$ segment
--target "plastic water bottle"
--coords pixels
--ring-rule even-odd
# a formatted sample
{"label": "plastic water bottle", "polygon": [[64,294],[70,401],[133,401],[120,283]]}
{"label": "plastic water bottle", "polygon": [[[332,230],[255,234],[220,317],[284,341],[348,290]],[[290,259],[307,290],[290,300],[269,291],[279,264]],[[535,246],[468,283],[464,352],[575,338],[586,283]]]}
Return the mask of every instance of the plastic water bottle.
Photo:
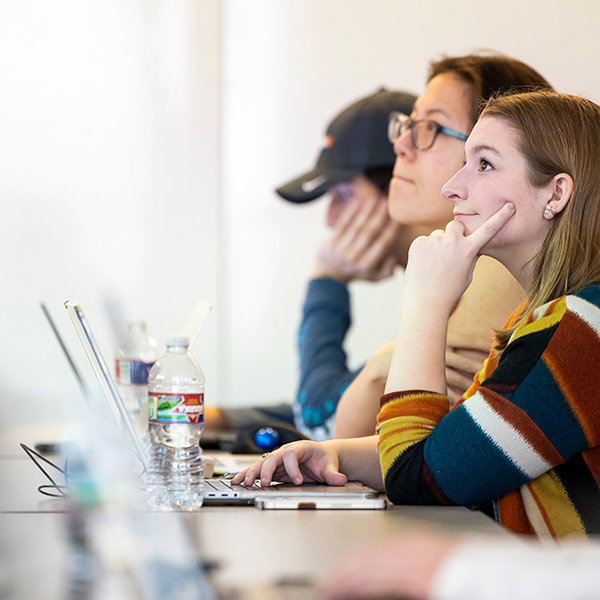
{"label": "plastic water bottle", "polygon": [[148,334],[144,320],[129,322],[128,329],[119,342],[119,346],[115,362],[115,368],[116,382],[125,405],[132,421],[138,430],[145,430],[147,409],[146,408],[148,389],[148,378],[150,370],[158,358],[157,341]]}
{"label": "plastic water bottle", "polygon": [[148,501],[150,506],[167,510],[175,508],[193,510],[202,506],[203,466],[199,443],[204,423],[204,376],[200,368],[188,351],[189,339],[185,337],[171,337],[166,340],[167,353],[155,363],[149,375],[148,406],[148,420],[149,448],[147,481]]}

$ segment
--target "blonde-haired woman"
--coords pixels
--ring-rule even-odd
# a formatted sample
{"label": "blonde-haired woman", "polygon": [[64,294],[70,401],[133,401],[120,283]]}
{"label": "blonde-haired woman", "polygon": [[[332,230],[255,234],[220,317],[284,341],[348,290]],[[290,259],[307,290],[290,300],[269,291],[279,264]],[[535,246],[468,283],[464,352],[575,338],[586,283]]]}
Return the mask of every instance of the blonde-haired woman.
{"label": "blonde-haired woman", "polygon": [[[514,531],[546,537],[600,532],[600,520],[596,507],[600,499],[600,417],[594,364],[600,347],[600,176],[596,166],[600,156],[600,107],[584,99],[547,92],[506,96],[490,101],[466,144],[466,165],[444,186],[443,195],[454,204],[454,219],[444,231],[419,240],[412,246],[400,329],[408,343],[395,352],[379,419],[379,451],[386,489],[393,502],[445,503],[469,505],[489,503],[490,513]],[[514,315],[512,326],[497,334],[496,351],[461,404],[449,413],[443,386],[444,372],[438,367],[440,327],[456,293],[467,285],[478,254],[496,257],[528,291],[528,303]],[[415,323],[415,302],[432,317]]]}
{"label": "blonde-haired woman", "polygon": [[[548,92],[537,92],[502,97],[490,101],[466,143],[466,165],[444,186],[444,196],[454,204],[455,219],[445,229],[413,242],[407,267],[401,321],[396,348],[379,417],[378,436],[321,443],[300,442],[284,447],[238,475],[234,482],[251,482],[258,476],[264,485],[274,478],[298,483],[308,480],[339,484],[351,478],[377,485],[396,503],[480,505],[488,508],[496,519],[514,531],[545,536],[600,533],[598,506],[600,499],[600,417],[596,368],[600,345],[600,130],[600,107],[585,99]],[[469,282],[479,254],[496,257],[530,293],[527,306],[515,315],[513,327],[498,336],[498,355],[484,366],[478,385],[451,412],[445,390],[444,350],[448,313]]]}

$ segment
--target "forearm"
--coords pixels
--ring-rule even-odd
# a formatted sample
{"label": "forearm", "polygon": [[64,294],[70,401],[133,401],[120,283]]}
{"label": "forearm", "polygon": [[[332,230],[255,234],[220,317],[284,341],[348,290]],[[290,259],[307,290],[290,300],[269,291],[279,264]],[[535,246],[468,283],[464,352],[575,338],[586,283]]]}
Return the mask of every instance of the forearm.
{"label": "forearm", "polygon": [[449,311],[434,301],[425,302],[418,298],[404,298],[401,319],[385,391],[387,393],[404,390],[419,389],[446,394],[447,388],[445,373],[445,361],[446,339]]}
{"label": "forearm", "polygon": [[367,437],[339,440],[332,440],[322,443],[333,448],[337,452],[339,463],[339,470],[347,476],[349,481],[359,481],[379,491],[384,491],[384,486],[379,463],[379,456],[377,450],[378,439],[376,435]]}
{"label": "forearm", "polygon": [[327,279],[310,281],[303,310],[303,319],[299,334],[300,378],[296,411],[297,419],[296,425],[302,430],[311,430],[322,425],[334,412],[342,390],[354,376],[347,368],[343,342],[350,324],[350,301],[347,288],[340,283]]}
{"label": "forearm", "polygon": [[450,308],[449,304],[439,303],[432,293],[410,294],[405,287],[403,308],[385,391],[387,395],[382,398],[382,406],[378,419],[380,468],[384,478],[386,491],[391,501],[397,504],[429,504],[450,503],[429,486],[424,475],[423,441],[427,438],[448,410],[447,386],[445,372],[446,337]]}
{"label": "forearm", "polygon": [[472,280],[479,250],[487,241],[514,214],[514,205],[507,203],[472,234],[466,236],[464,226],[458,221],[450,221],[444,232],[436,231],[427,237],[416,238],[410,247],[408,264],[405,273],[402,312],[396,347],[385,392],[413,389],[421,389],[446,394],[445,361],[446,334],[452,309],[464,294]]}

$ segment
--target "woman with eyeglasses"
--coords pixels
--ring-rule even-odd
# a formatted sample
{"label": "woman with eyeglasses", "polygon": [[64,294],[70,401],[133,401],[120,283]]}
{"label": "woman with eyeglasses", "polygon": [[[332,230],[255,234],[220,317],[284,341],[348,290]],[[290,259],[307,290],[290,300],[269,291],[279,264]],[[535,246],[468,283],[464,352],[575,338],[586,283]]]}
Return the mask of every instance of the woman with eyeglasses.
{"label": "woman with eyeglasses", "polygon": [[[597,505],[600,501],[600,419],[597,408],[598,385],[594,375],[600,344],[600,182],[597,165],[600,160],[600,110],[594,103],[545,91],[515,94],[491,100],[469,137],[453,178],[443,187],[443,197],[453,209],[454,218],[444,229],[417,239],[411,246],[404,284],[400,327],[378,419],[378,435],[319,443],[297,442],[270,454],[236,476],[232,483],[252,484],[257,477],[264,486],[275,480],[295,482],[315,481],[338,485],[354,479],[385,491],[392,503],[476,506],[513,531],[545,538],[600,533]],[[526,304],[516,309],[509,324],[498,333],[490,357],[459,404],[450,410],[444,362],[447,322],[453,307],[467,289],[480,254],[499,260],[528,293]],[[453,118],[449,93],[454,85],[455,99],[468,97],[462,77],[446,72],[433,78],[428,86],[445,84],[446,91],[429,104],[417,101],[415,118],[435,116],[441,125],[464,134],[468,122]],[[417,172],[397,169],[394,174],[410,183],[418,181]],[[410,134],[407,130],[395,143],[399,156]],[[458,140],[438,134],[436,142]],[[391,203],[392,215],[401,207]]]}
{"label": "woman with eyeglasses", "polygon": [[[416,102],[410,117],[394,111],[389,117],[389,137],[397,156],[389,193],[389,211],[392,219],[401,224],[404,230],[412,230],[412,239],[444,227],[453,217],[451,204],[441,196],[442,185],[463,165],[465,141],[475,123],[480,105],[492,95],[503,90],[551,87],[542,76],[526,64],[509,57],[493,54],[449,57],[431,63],[427,86]],[[510,314],[525,298],[525,293],[504,267],[493,258],[483,257],[477,264],[472,283],[454,307],[448,325],[446,361],[447,392],[452,403],[456,403],[473,382],[473,374],[481,369],[493,340],[493,329],[501,328]],[[336,411],[335,438],[349,438],[374,435],[380,398],[383,393],[395,342],[390,342],[375,353],[341,398]]]}

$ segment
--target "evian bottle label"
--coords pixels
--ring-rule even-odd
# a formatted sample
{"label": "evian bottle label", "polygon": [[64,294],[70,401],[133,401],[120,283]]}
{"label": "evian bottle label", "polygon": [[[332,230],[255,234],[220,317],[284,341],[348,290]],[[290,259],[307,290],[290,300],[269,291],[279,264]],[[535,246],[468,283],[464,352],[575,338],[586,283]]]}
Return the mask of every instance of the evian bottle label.
{"label": "evian bottle label", "polygon": [[186,394],[162,394],[150,392],[148,395],[148,417],[150,422],[167,423],[185,423],[196,424],[203,423],[204,409],[204,393]]}

